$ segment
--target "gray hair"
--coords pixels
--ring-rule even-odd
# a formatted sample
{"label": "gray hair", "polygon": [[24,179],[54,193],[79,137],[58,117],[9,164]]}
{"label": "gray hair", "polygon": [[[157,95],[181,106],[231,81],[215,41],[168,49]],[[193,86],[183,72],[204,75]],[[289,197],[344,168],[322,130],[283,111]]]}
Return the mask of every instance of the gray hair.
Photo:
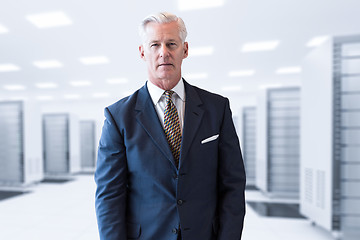
{"label": "gray hair", "polygon": [[162,24],[164,23],[177,22],[179,29],[180,38],[182,42],[185,42],[185,40],[187,36],[187,32],[185,24],[183,20],[175,15],[171,13],[164,12],[160,12],[160,13],[153,14],[146,17],[142,22],[139,27],[139,33],[141,38],[143,42],[145,42],[146,36],[146,27],[148,23],[153,22]]}

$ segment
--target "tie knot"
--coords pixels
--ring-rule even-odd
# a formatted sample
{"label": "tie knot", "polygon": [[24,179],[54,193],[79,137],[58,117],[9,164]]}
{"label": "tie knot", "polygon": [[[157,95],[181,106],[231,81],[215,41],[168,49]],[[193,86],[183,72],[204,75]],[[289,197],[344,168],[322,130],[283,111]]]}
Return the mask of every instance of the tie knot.
{"label": "tie knot", "polygon": [[170,90],[166,90],[165,93],[167,103],[169,101],[170,101],[174,92],[175,91]]}

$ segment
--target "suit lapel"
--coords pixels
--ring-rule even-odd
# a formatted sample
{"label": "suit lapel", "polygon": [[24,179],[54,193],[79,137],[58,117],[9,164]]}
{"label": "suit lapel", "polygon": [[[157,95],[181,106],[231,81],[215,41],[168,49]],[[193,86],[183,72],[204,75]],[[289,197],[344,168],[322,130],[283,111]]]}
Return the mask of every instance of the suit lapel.
{"label": "suit lapel", "polygon": [[139,91],[136,105],[134,110],[138,111],[136,118],[139,123],[144,129],[148,134],[152,140],[164,155],[168,159],[172,162],[175,167],[175,161],[171,151],[167,140],[162,126],[160,122],[152,101],[145,84]]}
{"label": "suit lapel", "polygon": [[184,79],[185,90],[186,96],[185,111],[185,115],[183,131],[183,135],[181,149],[180,160],[180,164],[182,165],[191,146],[194,138],[200,125],[204,112],[205,111],[201,108],[202,102],[200,98],[195,90],[193,86],[189,85]]}

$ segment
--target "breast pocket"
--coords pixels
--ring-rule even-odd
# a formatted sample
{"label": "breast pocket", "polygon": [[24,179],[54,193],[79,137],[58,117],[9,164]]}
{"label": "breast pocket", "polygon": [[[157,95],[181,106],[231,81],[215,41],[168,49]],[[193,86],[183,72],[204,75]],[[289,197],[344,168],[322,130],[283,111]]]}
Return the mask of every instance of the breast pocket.
{"label": "breast pocket", "polygon": [[216,135],[213,135],[202,140],[201,143],[202,144],[207,144],[215,141],[219,138],[219,134],[214,134]]}

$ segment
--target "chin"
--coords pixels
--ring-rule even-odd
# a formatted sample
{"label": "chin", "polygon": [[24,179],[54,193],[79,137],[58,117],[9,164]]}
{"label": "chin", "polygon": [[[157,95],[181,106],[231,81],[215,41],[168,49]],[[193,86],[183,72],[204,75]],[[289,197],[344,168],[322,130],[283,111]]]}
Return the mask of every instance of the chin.
{"label": "chin", "polygon": [[174,75],[172,74],[162,74],[161,76],[160,74],[160,79],[162,79],[164,81],[169,81],[174,78]]}

